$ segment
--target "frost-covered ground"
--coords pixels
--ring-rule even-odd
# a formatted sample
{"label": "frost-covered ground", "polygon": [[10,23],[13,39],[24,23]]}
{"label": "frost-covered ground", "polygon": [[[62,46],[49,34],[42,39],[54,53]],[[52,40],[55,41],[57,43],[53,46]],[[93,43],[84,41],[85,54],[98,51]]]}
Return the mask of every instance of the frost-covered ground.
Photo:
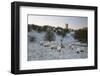
{"label": "frost-covered ground", "polygon": [[[52,42],[45,42],[43,41],[44,39],[45,32],[43,32],[39,33],[35,31],[30,31],[32,32],[28,32],[28,61],[37,60],[47,60],[62,59],[74,59],[87,58],[88,56],[87,48],[87,44],[83,43],[78,42],[80,41],[75,40],[73,36],[74,32],[71,31],[63,38],[62,43],[64,46],[64,48],[60,48],[59,44],[61,44],[61,41],[62,37],[58,35],[55,34],[56,38],[56,40]],[[35,36],[36,38],[36,42],[30,42],[29,40],[29,36]],[[49,43],[48,44],[46,44],[50,46],[46,47],[44,45],[45,43]],[[55,45],[56,45],[55,47],[57,48],[55,49],[56,48],[52,49],[50,48]],[[42,41],[42,46],[41,44]]]}

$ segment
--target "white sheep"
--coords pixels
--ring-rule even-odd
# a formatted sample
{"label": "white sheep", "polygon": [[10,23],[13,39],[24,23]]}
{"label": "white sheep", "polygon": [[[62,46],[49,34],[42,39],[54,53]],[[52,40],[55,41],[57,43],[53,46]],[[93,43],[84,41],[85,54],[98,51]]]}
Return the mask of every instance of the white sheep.
{"label": "white sheep", "polygon": [[84,48],[82,46],[81,48],[77,48],[76,51],[77,53],[81,53],[84,52]]}
{"label": "white sheep", "polygon": [[62,49],[60,44],[59,46],[58,44],[57,49],[60,53],[61,52],[61,48]]}
{"label": "white sheep", "polygon": [[72,44],[69,44],[69,46],[73,51],[74,47]]}
{"label": "white sheep", "polygon": [[50,42],[45,42],[43,45],[43,46],[48,47],[50,46]]}
{"label": "white sheep", "polygon": [[57,49],[57,45],[51,45],[50,48],[53,49]]}

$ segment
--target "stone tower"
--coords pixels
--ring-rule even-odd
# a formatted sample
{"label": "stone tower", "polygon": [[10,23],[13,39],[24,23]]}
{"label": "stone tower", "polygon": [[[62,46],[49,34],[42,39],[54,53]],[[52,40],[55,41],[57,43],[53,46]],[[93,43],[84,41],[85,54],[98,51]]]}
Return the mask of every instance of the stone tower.
{"label": "stone tower", "polygon": [[65,28],[68,29],[68,24],[65,24]]}

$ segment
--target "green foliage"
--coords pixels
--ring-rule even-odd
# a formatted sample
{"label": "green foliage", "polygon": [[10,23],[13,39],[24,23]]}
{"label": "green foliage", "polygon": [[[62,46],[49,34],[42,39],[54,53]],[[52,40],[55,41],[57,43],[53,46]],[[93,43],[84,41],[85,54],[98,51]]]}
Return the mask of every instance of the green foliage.
{"label": "green foliage", "polygon": [[38,28],[37,29],[37,30],[39,33],[43,31],[42,28],[42,27]]}
{"label": "green foliage", "polygon": [[65,34],[69,32],[69,30],[68,29],[64,29],[59,27],[56,28],[57,32],[56,33],[61,36],[64,37],[67,35]]}
{"label": "green foliage", "polygon": [[47,31],[48,27],[48,25],[44,25],[42,29],[43,31]]}
{"label": "green foliage", "polygon": [[32,36],[29,36],[29,41],[31,42],[35,42],[36,41],[36,37]]}
{"label": "green foliage", "polygon": [[64,29],[65,34],[66,33],[69,33],[69,29]]}
{"label": "green foliage", "polygon": [[70,32],[68,31],[70,30],[59,27],[53,27],[49,25],[40,26],[33,24],[29,24],[28,27],[28,32],[30,32],[32,30],[36,31],[40,33],[41,32],[45,32],[50,33],[50,38],[52,34],[53,33],[47,31],[52,31],[54,34],[54,32],[59,35],[63,37],[67,36],[66,35],[66,33]]}
{"label": "green foliage", "polygon": [[55,35],[53,31],[48,30],[45,35],[45,40],[50,41],[54,41],[55,39]]}
{"label": "green foliage", "polygon": [[75,39],[77,39],[81,42],[83,42],[87,43],[88,41],[88,29],[87,28],[83,28],[83,29],[76,30],[75,33],[75,37],[74,35]]}

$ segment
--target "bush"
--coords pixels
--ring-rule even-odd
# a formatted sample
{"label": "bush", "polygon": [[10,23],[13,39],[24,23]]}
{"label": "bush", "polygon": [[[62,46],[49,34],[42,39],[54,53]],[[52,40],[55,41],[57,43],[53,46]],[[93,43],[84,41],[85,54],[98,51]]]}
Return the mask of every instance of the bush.
{"label": "bush", "polygon": [[42,27],[38,28],[37,29],[37,30],[39,33],[43,31],[42,28]]}
{"label": "bush", "polygon": [[53,31],[48,30],[45,35],[45,39],[44,40],[50,41],[54,41],[55,39],[55,35]]}
{"label": "bush", "polygon": [[67,35],[65,34],[69,32],[67,31],[69,30],[65,29],[59,27],[55,29],[58,31],[56,33],[61,36],[64,37]]}
{"label": "bush", "polygon": [[76,40],[77,38],[80,42],[84,42],[87,43],[88,41],[88,29],[86,28],[82,28],[84,29],[80,29],[76,31],[75,30],[75,35],[74,36]]}
{"label": "bush", "polygon": [[42,28],[43,31],[47,31],[48,25],[43,26],[43,30]]}
{"label": "bush", "polygon": [[67,36],[66,35],[66,32],[62,31],[58,31],[57,34],[63,37]]}
{"label": "bush", "polygon": [[69,29],[64,29],[65,34],[66,33],[69,33]]}
{"label": "bush", "polygon": [[33,36],[28,36],[29,41],[31,42],[35,42],[36,40],[37,39]]}

